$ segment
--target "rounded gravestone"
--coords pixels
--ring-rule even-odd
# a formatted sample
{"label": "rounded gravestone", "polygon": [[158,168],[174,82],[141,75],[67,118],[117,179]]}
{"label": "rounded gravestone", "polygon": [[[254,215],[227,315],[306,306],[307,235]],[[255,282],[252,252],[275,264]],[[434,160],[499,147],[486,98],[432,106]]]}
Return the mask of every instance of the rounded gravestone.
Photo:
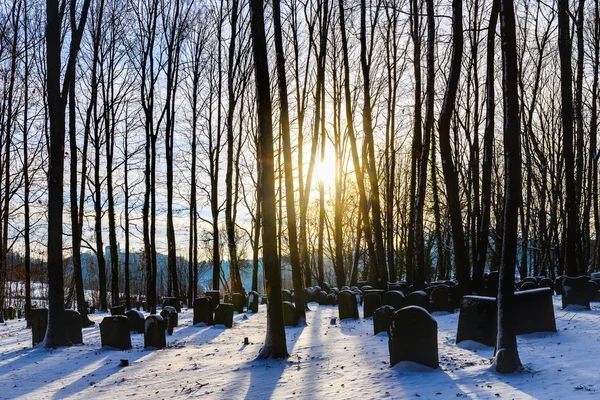
{"label": "rounded gravestone", "polygon": [[292,302],[286,301],[283,304],[283,310],[284,326],[290,326],[294,327],[298,325],[299,320],[299,316],[297,312],[296,308]]}
{"label": "rounded gravestone", "polygon": [[563,293],[563,282],[566,277],[566,276],[563,275],[558,277],[555,280],[554,290],[557,295],[562,295]]}
{"label": "rounded gravestone", "polygon": [[292,300],[292,294],[290,290],[286,289],[282,290],[282,297],[283,301],[287,301],[291,302]]}
{"label": "rounded gravestone", "polygon": [[545,277],[541,279],[538,285],[538,287],[543,288],[550,288],[554,293],[554,282],[552,279]]}
{"label": "rounded gravestone", "polygon": [[144,343],[144,348],[149,347],[162,348],[166,347],[166,322],[161,316],[157,315],[151,315],[146,318],[145,322]]}
{"label": "rounded gravestone", "polygon": [[234,308],[234,312],[243,313],[244,311],[244,306],[246,302],[246,299],[244,295],[240,293],[235,293],[232,295],[232,299]]}
{"label": "rounded gravestone", "polygon": [[373,316],[373,320],[374,334],[376,335],[381,332],[388,332],[393,314],[397,310],[393,306],[389,305],[384,305],[375,310]]}
{"label": "rounded gravestone", "polygon": [[336,294],[334,293],[329,293],[326,297],[326,304],[329,305],[337,305],[338,299]]}
{"label": "rounded gravestone", "polygon": [[318,302],[319,305],[326,305],[327,303],[327,292],[323,291],[319,291],[315,296],[315,301]]}
{"label": "rounded gravestone", "polygon": [[110,309],[111,315],[113,316],[120,315],[125,316],[125,306],[112,306]]}
{"label": "rounded gravestone", "polygon": [[354,292],[344,290],[340,292],[338,299],[338,306],[339,318],[340,320],[347,319],[355,319],[359,318],[358,306],[356,296]]}
{"label": "rounded gravestone", "polygon": [[578,277],[564,277],[563,284],[562,303],[563,309],[570,305],[580,305],[590,310],[590,299],[589,278],[586,276],[580,276]]}
{"label": "rounded gravestone", "polygon": [[526,290],[532,290],[538,288],[537,283],[532,282],[531,280],[527,280],[520,283],[519,288],[519,290],[523,291]]}
{"label": "rounded gravestone", "polygon": [[115,316],[105,317],[100,324],[101,343],[102,347],[110,347],[122,350],[127,350],[132,347],[129,326],[129,321],[127,317],[123,315],[117,315]]}
{"label": "rounded gravestone", "polygon": [[406,305],[409,306],[418,306],[424,308],[426,311],[429,307],[429,299],[428,294],[423,291],[415,291],[411,293],[406,297]]}
{"label": "rounded gravestone", "polygon": [[181,307],[180,303],[178,299],[174,297],[164,297],[162,302],[162,306],[163,310],[164,308],[169,306],[174,308],[178,313],[181,312]]}
{"label": "rounded gravestone", "polygon": [[406,300],[404,295],[402,291],[396,290],[390,290],[384,294],[383,299],[383,304],[386,305],[392,306],[395,310],[399,310],[405,306]]}
{"label": "rounded gravestone", "polygon": [[36,345],[44,340],[46,332],[48,320],[48,309],[44,308],[32,308],[30,312],[30,322],[32,330],[32,346]]}
{"label": "rounded gravestone", "polygon": [[372,317],[376,309],[382,306],[382,299],[380,294],[376,292],[367,292],[364,297],[363,318],[367,318]]}
{"label": "rounded gravestone", "polygon": [[322,290],[323,290],[328,293],[331,289],[331,287],[329,283],[328,282],[324,282],[321,286],[322,286]]}
{"label": "rounded gravestone", "polygon": [[172,336],[174,328],[178,326],[178,314],[175,308],[170,306],[167,306],[162,310],[160,315],[163,319],[166,325],[165,328],[170,336],[171,334]]}
{"label": "rounded gravestone", "polygon": [[392,317],[389,332],[389,342],[390,366],[393,366],[399,362],[406,361],[410,361],[430,367],[435,369],[439,367],[437,331],[437,322],[424,308],[416,306],[408,306],[394,313]]}
{"label": "rounded gravestone", "polygon": [[248,301],[247,308],[249,312],[256,313],[258,312],[259,302],[259,296],[258,292],[254,291],[251,291],[248,295]]}
{"label": "rounded gravestone", "polygon": [[430,295],[431,300],[429,310],[432,312],[454,312],[450,302],[449,297],[449,288],[445,285],[437,285],[432,291]]}
{"label": "rounded gravestone", "polygon": [[130,310],[126,312],[126,316],[129,320],[129,326],[131,332],[140,333],[144,334],[144,323],[145,321],[142,312],[135,310]]}
{"label": "rounded gravestone", "polygon": [[220,302],[220,292],[217,290],[213,290],[211,291],[207,291],[206,293],[206,297],[211,297],[212,299],[211,303],[213,310],[214,311],[219,304]]}

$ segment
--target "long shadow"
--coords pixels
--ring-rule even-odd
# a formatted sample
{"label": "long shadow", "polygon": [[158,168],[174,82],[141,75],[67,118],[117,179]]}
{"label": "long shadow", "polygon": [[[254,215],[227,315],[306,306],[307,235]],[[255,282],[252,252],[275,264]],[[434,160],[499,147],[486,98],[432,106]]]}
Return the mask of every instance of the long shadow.
{"label": "long shadow", "polygon": [[[306,327],[306,325],[295,327],[286,327],[286,340],[288,352],[290,355],[287,359],[273,360],[275,359],[261,360],[255,359],[244,363],[243,368],[248,370],[250,377],[250,383],[245,398],[250,399],[267,398],[272,396],[286,368],[293,368],[294,359],[292,350],[296,347],[296,344]],[[270,370],[267,374],[263,372],[266,369]]]}

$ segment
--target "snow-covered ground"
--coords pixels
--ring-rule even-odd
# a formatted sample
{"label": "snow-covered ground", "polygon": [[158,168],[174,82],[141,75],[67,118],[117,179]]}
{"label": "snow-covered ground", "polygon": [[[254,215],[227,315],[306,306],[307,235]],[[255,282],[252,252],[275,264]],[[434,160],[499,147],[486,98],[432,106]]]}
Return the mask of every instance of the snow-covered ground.
{"label": "snow-covered ground", "polygon": [[[598,368],[600,364],[600,307],[596,302],[590,311],[561,309],[559,296],[554,301],[558,332],[519,336],[518,344],[524,371],[510,375],[498,375],[489,368],[494,349],[474,343],[455,345],[458,314],[437,314],[440,369],[434,370],[409,363],[401,363],[390,369],[386,332],[373,336],[372,320],[337,321],[333,326],[330,320],[338,315],[337,307],[311,305],[306,327],[286,328],[289,358],[281,361],[260,361],[254,360],[264,340],[266,325],[265,306],[261,306],[258,314],[235,315],[232,330],[219,326],[191,326],[192,310],[183,310],[173,336],[167,338],[168,347],[161,350],[143,349],[143,334],[132,334],[133,349],[128,351],[101,349],[98,323],[105,314],[92,315],[97,324],[84,330],[84,344],[51,351],[31,347],[31,334],[23,321],[10,321],[0,327],[0,399],[106,399],[139,398],[163,399],[172,398],[263,399],[272,398],[341,399],[350,398],[441,399],[460,398],[547,399],[600,398],[600,382]],[[119,359],[129,359],[130,367],[119,367]],[[249,337],[250,345],[243,345],[244,337]]]}

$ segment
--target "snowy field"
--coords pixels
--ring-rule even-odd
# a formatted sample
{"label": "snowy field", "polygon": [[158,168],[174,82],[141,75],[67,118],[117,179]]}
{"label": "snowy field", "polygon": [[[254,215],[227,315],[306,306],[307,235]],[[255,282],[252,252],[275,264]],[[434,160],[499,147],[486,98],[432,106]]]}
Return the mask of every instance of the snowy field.
{"label": "snowy field", "polygon": [[[132,334],[133,349],[128,351],[107,350],[100,347],[99,323],[105,314],[92,315],[97,325],[83,330],[85,344],[49,351],[42,348],[31,348],[31,335],[23,320],[9,322],[0,326],[0,399],[101,399],[144,398],[159,399],[182,398],[233,399],[301,398],[306,399],[363,399],[378,398],[401,399],[439,399],[462,398],[491,399],[600,399],[600,306],[594,302],[591,312],[575,309],[561,310],[559,296],[554,301],[558,332],[518,336],[519,352],[525,367],[522,372],[510,375],[498,375],[489,368],[494,349],[474,343],[455,345],[458,314],[437,314],[440,369],[434,370],[409,363],[401,363],[390,369],[386,332],[373,336],[372,320],[337,321],[333,326],[330,320],[338,315],[337,307],[310,305],[307,327],[286,328],[289,359],[280,361],[255,361],[256,356],[264,340],[266,325],[265,306],[261,306],[259,313],[235,315],[232,330],[219,326],[191,326],[192,310],[183,310],[173,336],[167,336],[168,347],[161,350],[143,349],[143,334]],[[129,359],[129,367],[119,367],[119,359]],[[244,337],[249,337],[250,345],[243,345]]]}

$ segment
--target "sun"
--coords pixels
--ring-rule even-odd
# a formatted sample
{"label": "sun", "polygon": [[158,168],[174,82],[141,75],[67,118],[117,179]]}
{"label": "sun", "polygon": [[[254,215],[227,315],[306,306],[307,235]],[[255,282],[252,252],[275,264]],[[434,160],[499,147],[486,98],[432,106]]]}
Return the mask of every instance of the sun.
{"label": "sun", "polygon": [[325,159],[317,164],[317,176],[318,182],[323,182],[326,187],[333,187],[335,183],[336,171],[336,165],[335,160],[331,157],[325,157]]}

